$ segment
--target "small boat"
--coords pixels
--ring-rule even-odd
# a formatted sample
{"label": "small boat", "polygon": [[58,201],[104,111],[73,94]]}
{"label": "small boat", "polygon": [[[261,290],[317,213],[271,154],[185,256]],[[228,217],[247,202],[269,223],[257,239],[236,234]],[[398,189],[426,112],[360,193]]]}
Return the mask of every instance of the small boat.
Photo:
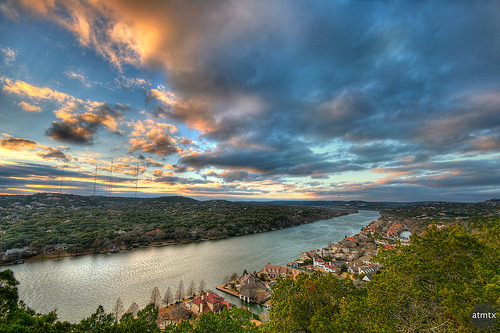
{"label": "small boat", "polygon": [[24,260],[23,259],[19,259],[19,260],[14,261],[14,264],[24,264]]}

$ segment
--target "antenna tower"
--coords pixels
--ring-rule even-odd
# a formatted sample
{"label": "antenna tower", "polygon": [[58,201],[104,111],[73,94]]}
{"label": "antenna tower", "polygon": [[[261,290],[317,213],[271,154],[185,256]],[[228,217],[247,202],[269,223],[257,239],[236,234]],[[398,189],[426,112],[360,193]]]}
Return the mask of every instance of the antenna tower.
{"label": "antenna tower", "polygon": [[61,174],[60,189],[59,193],[62,193],[63,182],[64,176],[65,163],[64,162]]}

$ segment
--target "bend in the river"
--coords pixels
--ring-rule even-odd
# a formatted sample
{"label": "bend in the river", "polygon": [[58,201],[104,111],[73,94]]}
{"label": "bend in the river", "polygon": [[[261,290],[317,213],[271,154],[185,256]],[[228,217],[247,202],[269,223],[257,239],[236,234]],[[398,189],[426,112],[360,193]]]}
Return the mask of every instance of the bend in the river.
{"label": "bend in the river", "polygon": [[[299,257],[301,252],[327,246],[328,242],[337,242],[348,236],[358,233],[362,227],[379,217],[379,213],[372,211],[362,211],[358,213],[274,231],[242,236],[220,240],[153,248],[142,248],[114,254],[99,254],[28,263],[9,267],[14,271],[16,279],[20,282],[19,289],[21,299],[38,312],[45,313],[57,308],[58,317],[62,320],[77,322],[95,312],[99,304],[103,305],[107,312],[111,312],[117,298],[120,297],[127,308],[135,301],[142,307],[149,301],[152,289],[157,286],[163,295],[169,286],[174,294],[182,278],[185,289],[193,279],[197,286],[203,278],[208,288],[213,290],[222,283],[225,277],[234,273],[241,275],[244,269],[250,272],[261,269],[269,262],[276,264],[284,264]],[[240,304],[236,298],[223,294],[229,301]]]}

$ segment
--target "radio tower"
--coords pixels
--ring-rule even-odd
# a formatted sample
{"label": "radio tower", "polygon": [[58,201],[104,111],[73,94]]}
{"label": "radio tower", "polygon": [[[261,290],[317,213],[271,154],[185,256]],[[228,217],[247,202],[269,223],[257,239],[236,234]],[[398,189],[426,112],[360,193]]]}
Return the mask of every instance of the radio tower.
{"label": "radio tower", "polygon": [[135,192],[135,198],[137,197],[138,181],[139,169],[139,165],[137,165],[136,170],[136,177]]}
{"label": "radio tower", "polygon": [[113,160],[112,158],[110,172],[109,183],[108,192],[108,196],[112,196],[112,188],[113,172]]}
{"label": "radio tower", "polygon": [[93,196],[96,196],[97,194],[97,176],[98,168],[96,165],[95,170],[94,182],[93,191]]}
{"label": "radio tower", "polygon": [[60,195],[62,192],[63,183],[64,175],[65,163],[64,162],[61,174],[60,189]]}

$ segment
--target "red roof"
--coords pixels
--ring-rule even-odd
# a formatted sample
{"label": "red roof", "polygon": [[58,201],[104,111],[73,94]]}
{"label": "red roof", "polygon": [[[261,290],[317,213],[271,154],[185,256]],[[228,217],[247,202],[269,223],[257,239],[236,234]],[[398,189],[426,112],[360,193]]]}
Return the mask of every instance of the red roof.
{"label": "red roof", "polygon": [[221,304],[222,305],[227,307],[228,309],[231,308],[231,303],[226,301],[222,301]]}
{"label": "red roof", "polygon": [[154,230],[144,233],[146,234],[144,235],[151,236],[149,235],[154,235],[162,232],[162,230],[158,229]]}
{"label": "red roof", "polygon": [[356,239],[352,237],[349,237],[346,239],[354,242],[356,242]]}
{"label": "red roof", "polygon": [[386,251],[388,249],[393,249],[396,247],[393,245],[386,245],[385,247]]}
{"label": "red roof", "polygon": [[210,303],[214,304],[218,302],[220,302],[224,300],[224,298],[212,293],[209,293],[205,298],[206,301]]}

